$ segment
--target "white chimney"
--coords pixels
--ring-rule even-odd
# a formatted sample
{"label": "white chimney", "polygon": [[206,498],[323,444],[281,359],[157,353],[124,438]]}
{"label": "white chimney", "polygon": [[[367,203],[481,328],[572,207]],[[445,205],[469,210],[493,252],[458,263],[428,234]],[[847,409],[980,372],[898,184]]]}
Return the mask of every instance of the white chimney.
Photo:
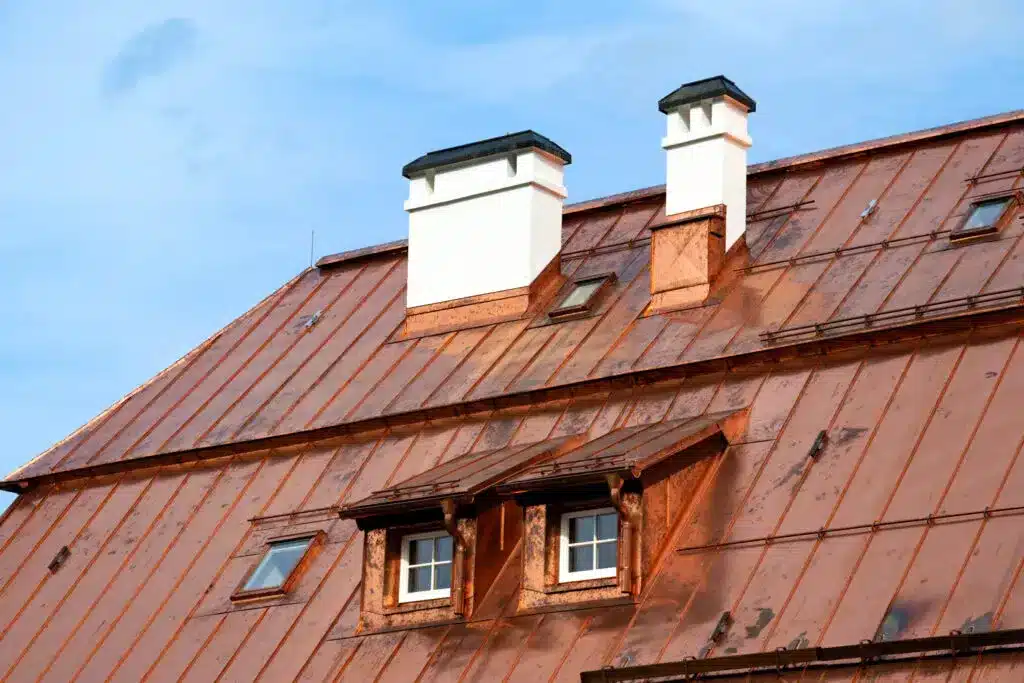
{"label": "white chimney", "polygon": [[410,180],[410,194],[404,206],[409,215],[409,249],[407,307],[411,308],[528,287],[561,251],[562,204],[567,195],[563,182],[563,166],[571,162],[570,154],[555,143],[532,131],[526,131],[426,154],[403,167],[403,175]]}
{"label": "white chimney", "polygon": [[722,205],[726,207],[725,249],[729,248],[746,230],[746,185],[747,171],[746,150],[753,144],[747,133],[747,114],[755,111],[756,103],[724,75],[683,85],[659,101],[659,110],[667,116],[667,133],[661,143],[667,154],[666,216]]}

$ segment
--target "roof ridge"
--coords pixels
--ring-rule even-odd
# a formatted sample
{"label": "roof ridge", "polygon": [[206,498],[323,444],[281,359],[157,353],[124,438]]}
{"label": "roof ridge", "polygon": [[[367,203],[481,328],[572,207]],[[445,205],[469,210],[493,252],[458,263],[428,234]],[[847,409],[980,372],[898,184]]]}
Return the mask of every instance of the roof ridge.
{"label": "roof ridge", "polygon": [[[779,171],[840,158],[957,134],[1024,121],[1024,108],[1003,113],[959,121],[944,125],[827,148],[816,151],[748,165],[748,176]],[[562,215],[572,215],[590,210],[621,205],[654,197],[664,194],[666,185],[661,184],[581,201],[565,205]],[[319,267],[336,264],[382,254],[391,254],[404,250],[407,246],[407,240],[402,239],[322,256],[315,264]]]}

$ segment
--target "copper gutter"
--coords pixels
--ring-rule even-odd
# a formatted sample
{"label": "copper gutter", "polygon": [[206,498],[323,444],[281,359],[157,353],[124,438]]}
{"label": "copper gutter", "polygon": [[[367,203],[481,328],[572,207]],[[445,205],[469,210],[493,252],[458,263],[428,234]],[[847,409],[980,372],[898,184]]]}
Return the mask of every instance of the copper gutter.
{"label": "copper gutter", "polygon": [[732,356],[719,357],[691,363],[627,372],[550,387],[527,390],[434,407],[419,409],[297,432],[100,464],[67,471],[55,472],[24,479],[10,479],[0,482],[0,489],[16,493],[23,492],[32,486],[169,465],[178,465],[264,450],[306,445],[312,441],[355,436],[381,429],[407,426],[560,400],[570,400],[609,392],[722,373],[761,369],[766,365],[776,366],[783,362],[818,357],[832,353],[860,353],[884,346],[910,343],[965,331],[1007,326],[1018,330],[1024,323],[1024,305],[1015,305],[998,309],[960,312],[921,320],[915,319],[886,328],[872,328],[818,338],[795,341]]}
{"label": "copper gutter", "polygon": [[818,647],[789,650],[782,648],[775,651],[735,655],[705,659],[690,658],[675,662],[620,668],[608,668],[581,672],[580,683],[606,683],[656,678],[688,676],[707,673],[754,674],[761,673],[778,674],[794,668],[800,670],[841,666],[890,664],[903,661],[910,663],[926,658],[936,659],[989,655],[1001,652],[1024,650],[1024,629],[1008,629],[977,633],[964,633],[953,631],[946,635],[883,642],[863,641],[856,644],[828,647]]}

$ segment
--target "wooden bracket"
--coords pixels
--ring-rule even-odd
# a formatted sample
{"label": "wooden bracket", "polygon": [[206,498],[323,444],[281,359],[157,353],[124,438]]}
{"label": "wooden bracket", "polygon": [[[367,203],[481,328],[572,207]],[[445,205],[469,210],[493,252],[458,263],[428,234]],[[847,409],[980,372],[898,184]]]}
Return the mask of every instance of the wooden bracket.
{"label": "wooden bracket", "polygon": [[454,499],[448,498],[441,501],[441,506],[444,517],[444,527],[452,538],[454,548],[453,552],[451,586],[451,601],[454,614],[458,616],[465,616],[465,590],[464,586],[466,545],[464,538],[458,528],[458,521],[455,516],[456,506]]}
{"label": "wooden bracket", "polygon": [[622,532],[619,541],[619,556],[617,577],[619,589],[622,593],[631,593],[633,588],[633,574],[632,567],[634,524],[631,513],[623,503],[622,497],[623,477],[618,474],[610,474],[606,476],[609,487],[611,503],[618,512],[622,521]]}

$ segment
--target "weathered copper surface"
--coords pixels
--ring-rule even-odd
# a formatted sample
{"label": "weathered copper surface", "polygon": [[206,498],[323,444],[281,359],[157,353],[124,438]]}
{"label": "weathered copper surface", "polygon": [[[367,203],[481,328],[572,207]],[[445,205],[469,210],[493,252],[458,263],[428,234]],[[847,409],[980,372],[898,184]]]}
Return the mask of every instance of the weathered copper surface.
{"label": "weathered copper surface", "polygon": [[[750,176],[748,239],[726,257],[712,306],[640,318],[650,298],[648,225],[661,219],[662,197],[655,191],[567,211],[562,272],[568,279],[613,270],[617,279],[593,316],[550,325],[532,318],[388,343],[404,318],[404,255],[397,249],[308,270],[152,381],[13,476],[29,485],[0,522],[0,681],[346,681],[576,681],[583,670],[765,651],[1024,626],[1024,514],[1024,422],[1019,413],[1024,384],[1020,305],[988,313],[980,306],[934,317],[926,309],[896,326],[862,317],[1024,285],[1021,208],[996,237],[951,246],[946,235],[975,196],[1022,187],[1024,127],[1013,115],[993,122],[785,165],[765,164]],[[668,532],[634,603],[517,614],[522,549],[511,549],[467,622],[362,635],[357,632],[365,538],[352,521],[321,514],[459,457],[574,435],[595,439],[610,431],[745,409],[746,421],[723,456],[689,479]],[[225,600],[252,562],[263,528],[327,524],[326,540],[287,600],[236,606]],[[782,674],[782,680],[1020,681],[1020,653]],[[862,324],[830,344],[798,339],[786,356],[762,332],[859,316]],[[301,432],[345,423],[361,427],[306,439]],[[255,448],[244,441],[299,433],[295,440]],[[716,643],[709,638],[726,610],[734,622]],[[47,566],[64,545],[71,553],[54,573]],[[821,453],[808,456],[821,429],[829,436]],[[234,444],[201,460],[195,448]],[[33,478],[59,471],[70,473],[58,483]],[[172,452],[181,463],[141,459]],[[81,478],[74,469],[109,464]]]}

